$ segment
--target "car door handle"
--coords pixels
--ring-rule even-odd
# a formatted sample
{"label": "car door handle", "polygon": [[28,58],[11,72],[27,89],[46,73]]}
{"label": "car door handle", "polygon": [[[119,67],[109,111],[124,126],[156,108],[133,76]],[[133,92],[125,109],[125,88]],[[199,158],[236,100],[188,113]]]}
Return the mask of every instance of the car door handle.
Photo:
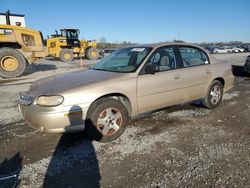
{"label": "car door handle", "polygon": [[179,74],[175,74],[177,75],[174,75],[174,79],[180,79],[180,75]]}

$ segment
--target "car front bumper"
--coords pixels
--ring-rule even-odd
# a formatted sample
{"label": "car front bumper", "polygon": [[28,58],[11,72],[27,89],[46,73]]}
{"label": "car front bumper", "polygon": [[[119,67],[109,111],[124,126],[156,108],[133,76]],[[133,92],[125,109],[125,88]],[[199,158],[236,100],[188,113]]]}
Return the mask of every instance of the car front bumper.
{"label": "car front bumper", "polygon": [[85,122],[84,118],[87,112],[87,108],[82,108],[78,106],[65,107],[61,105],[57,107],[43,107],[31,104],[32,105],[27,105],[19,104],[19,110],[23,116],[27,124],[33,128],[42,132],[53,133],[73,132],[80,131],[85,129]]}

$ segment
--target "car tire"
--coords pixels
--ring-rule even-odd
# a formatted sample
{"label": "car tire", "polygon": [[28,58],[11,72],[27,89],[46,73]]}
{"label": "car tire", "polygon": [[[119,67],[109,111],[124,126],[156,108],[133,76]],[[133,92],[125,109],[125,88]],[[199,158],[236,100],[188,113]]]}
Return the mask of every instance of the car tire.
{"label": "car tire", "polygon": [[86,131],[91,140],[92,139],[103,143],[112,141],[118,138],[124,131],[128,122],[128,114],[127,110],[123,104],[119,101],[111,98],[105,98],[99,100],[95,102],[91,105],[87,114],[85,123],[86,125]]}
{"label": "car tire", "polygon": [[17,77],[23,74],[25,70],[26,66],[26,60],[22,54],[18,51],[14,49],[10,48],[4,48],[0,49],[0,76],[4,78],[12,78]]}
{"label": "car tire", "polygon": [[73,51],[70,49],[62,49],[60,53],[60,60],[64,62],[72,62],[74,57]]}
{"label": "car tire", "polygon": [[205,97],[202,101],[203,106],[209,109],[216,108],[220,103],[222,99],[223,95],[223,87],[220,81],[216,80],[214,80],[210,85],[207,93]]}

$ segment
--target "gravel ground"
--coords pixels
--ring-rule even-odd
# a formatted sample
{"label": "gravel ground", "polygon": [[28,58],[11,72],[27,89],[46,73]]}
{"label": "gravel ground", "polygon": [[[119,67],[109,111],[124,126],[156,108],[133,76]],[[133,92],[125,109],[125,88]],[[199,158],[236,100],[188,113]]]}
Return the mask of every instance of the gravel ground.
{"label": "gravel ground", "polygon": [[[221,105],[216,109],[208,110],[193,104],[173,107],[154,113],[131,122],[122,136],[114,142],[103,144],[88,140],[84,133],[68,134],[64,135],[56,134],[45,134],[35,131],[25,124],[18,111],[16,103],[18,93],[28,89],[31,83],[40,78],[55,74],[82,69],[94,62],[84,61],[84,67],[80,67],[80,62],[76,60],[73,64],[68,64],[49,59],[38,61],[39,65],[31,67],[28,74],[20,78],[7,80],[1,79],[0,84],[0,187],[16,187],[62,187],[250,187],[250,101],[250,79],[245,77],[237,77],[236,86],[229,92],[225,94]],[[231,60],[233,64],[241,66],[248,54],[241,54],[217,55],[219,59]],[[5,180],[1,178],[12,175],[18,175]]]}

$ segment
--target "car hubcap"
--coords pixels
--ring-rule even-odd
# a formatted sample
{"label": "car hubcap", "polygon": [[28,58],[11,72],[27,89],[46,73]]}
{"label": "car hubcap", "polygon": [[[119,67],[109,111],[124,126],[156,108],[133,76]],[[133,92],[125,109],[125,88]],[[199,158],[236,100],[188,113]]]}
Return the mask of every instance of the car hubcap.
{"label": "car hubcap", "polygon": [[97,120],[97,127],[98,131],[102,133],[102,135],[106,135],[109,136],[115,134],[120,128],[122,124],[122,117],[121,113],[118,109],[111,107],[112,108],[108,108],[101,112]]}
{"label": "car hubcap", "polygon": [[220,101],[221,97],[221,90],[219,86],[216,85],[211,89],[210,94],[210,102],[214,105],[215,105]]}
{"label": "car hubcap", "polygon": [[11,56],[5,56],[1,61],[1,67],[6,71],[15,71],[17,69],[18,65],[18,61],[15,57]]}

